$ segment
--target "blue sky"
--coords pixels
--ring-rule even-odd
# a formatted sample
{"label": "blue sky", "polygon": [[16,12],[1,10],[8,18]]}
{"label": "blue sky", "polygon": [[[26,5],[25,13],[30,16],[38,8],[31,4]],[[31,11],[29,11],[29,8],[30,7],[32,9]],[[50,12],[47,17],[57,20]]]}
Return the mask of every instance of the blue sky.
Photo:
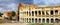
{"label": "blue sky", "polygon": [[60,0],[0,0],[0,12],[9,11],[16,11],[18,6],[18,3],[28,4],[32,4],[43,5],[55,5],[60,4]]}

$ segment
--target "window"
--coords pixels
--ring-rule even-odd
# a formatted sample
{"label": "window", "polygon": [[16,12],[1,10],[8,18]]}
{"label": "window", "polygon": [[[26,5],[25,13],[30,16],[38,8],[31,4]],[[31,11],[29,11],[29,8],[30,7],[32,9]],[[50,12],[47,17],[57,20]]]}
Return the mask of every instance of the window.
{"label": "window", "polygon": [[29,16],[31,16],[31,12],[29,12]]}
{"label": "window", "polygon": [[41,15],[41,11],[39,11],[39,15]]}
{"label": "window", "polygon": [[55,22],[58,23],[58,18],[57,19],[56,17]]}
{"label": "window", "polygon": [[37,16],[37,11],[35,11],[35,15]]}
{"label": "window", "polygon": [[53,10],[52,9],[50,13],[51,13],[52,16],[53,14]]}
{"label": "window", "polygon": [[47,19],[47,23],[49,23],[49,19]]}
{"label": "window", "polygon": [[37,23],[37,18],[35,18],[35,23]]}
{"label": "window", "polygon": [[42,22],[45,23],[45,19],[43,17]]}
{"label": "window", "polygon": [[41,23],[41,19],[39,17],[39,23]]}
{"label": "window", "polygon": [[27,10],[27,14],[28,16],[28,12]]}
{"label": "window", "polygon": [[31,18],[29,18],[29,23],[31,23]]}
{"label": "window", "polygon": [[46,11],[46,15],[49,15],[48,11]]}
{"label": "window", "polygon": [[42,15],[45,15],[44,11],[42,11]]}
{"label": "window", "polygon": [[58,10],[55,10],[55,13],[58,13]]}
{"label": "window", "polygon": [[32,18],[32,22],[34,23],[34,18]]}
{"label": "window", "polygon": [[55,15],[57,15],[58,14],[58,10],[55,10]]}
{"label": "window", "polygon": [[34,16],[34,11],[32,11],[32,16]]}
{"label": "window", "polygon": [[51,23],[54,23],[54,21],[55,20],[51,19]]}

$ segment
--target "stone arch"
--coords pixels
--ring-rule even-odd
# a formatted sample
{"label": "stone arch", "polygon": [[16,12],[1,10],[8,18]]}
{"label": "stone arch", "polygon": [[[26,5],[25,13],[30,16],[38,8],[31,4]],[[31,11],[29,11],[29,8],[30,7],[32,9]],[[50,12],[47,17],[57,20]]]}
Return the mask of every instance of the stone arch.
{"label": "stone arch", "polygon": [[32,22],[34,23],[34,18],[32,18]]}
{"label": "stone arch", "polygon": [[58,18],[56,18],[55,20],[56,24],[58,22]]}
{"label": "stone arch", "polygon": [[39,18],[39,23],[41,23],[41,18]]}
{"label": "stone arch", "polygon": [[46,22],[49,23],[49,18],[48,19],[47,17]]}
{"label": "stone arch", "polygon": [[43,17],[42,22],[45,23],[45,19]]}
{"label": "stone arch", "polygon": [[39,15],[41,15],[41,11],[37,11],[39,12]]}
{"label": "stone arch", "polygon": [[37,18],[35,18],[35,23],[37,23]]}
{"label": "stone arch", "polygon": [[51,19],[51,23],[54,23],[54,19],[52,17]]}

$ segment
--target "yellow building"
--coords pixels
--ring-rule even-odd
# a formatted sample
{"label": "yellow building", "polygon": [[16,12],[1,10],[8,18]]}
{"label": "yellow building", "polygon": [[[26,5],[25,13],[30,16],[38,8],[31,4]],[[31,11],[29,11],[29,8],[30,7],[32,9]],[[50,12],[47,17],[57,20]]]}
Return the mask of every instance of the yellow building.
{"label": "yellow building", "polygon": [[42,22],[52,24],[55,22],[57,23],[57,22],[60,18],[60,6],[57,5],[53,6],[46,6],[44,5],[45,6],[41,5],[29,4],[31,5],[27,4],[19,4],[18,8],[19,10],[19,20],[20,22],[29,23],[44,23]]}

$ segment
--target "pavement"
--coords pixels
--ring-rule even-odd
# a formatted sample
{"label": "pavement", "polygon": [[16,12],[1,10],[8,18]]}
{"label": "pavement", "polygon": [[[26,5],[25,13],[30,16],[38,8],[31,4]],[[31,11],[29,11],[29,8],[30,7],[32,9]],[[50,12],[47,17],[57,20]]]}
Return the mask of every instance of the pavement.
{"label": "pavement", "polygon": [[1,24],[0,25],[26,25],[26,23],[3,23]]}

